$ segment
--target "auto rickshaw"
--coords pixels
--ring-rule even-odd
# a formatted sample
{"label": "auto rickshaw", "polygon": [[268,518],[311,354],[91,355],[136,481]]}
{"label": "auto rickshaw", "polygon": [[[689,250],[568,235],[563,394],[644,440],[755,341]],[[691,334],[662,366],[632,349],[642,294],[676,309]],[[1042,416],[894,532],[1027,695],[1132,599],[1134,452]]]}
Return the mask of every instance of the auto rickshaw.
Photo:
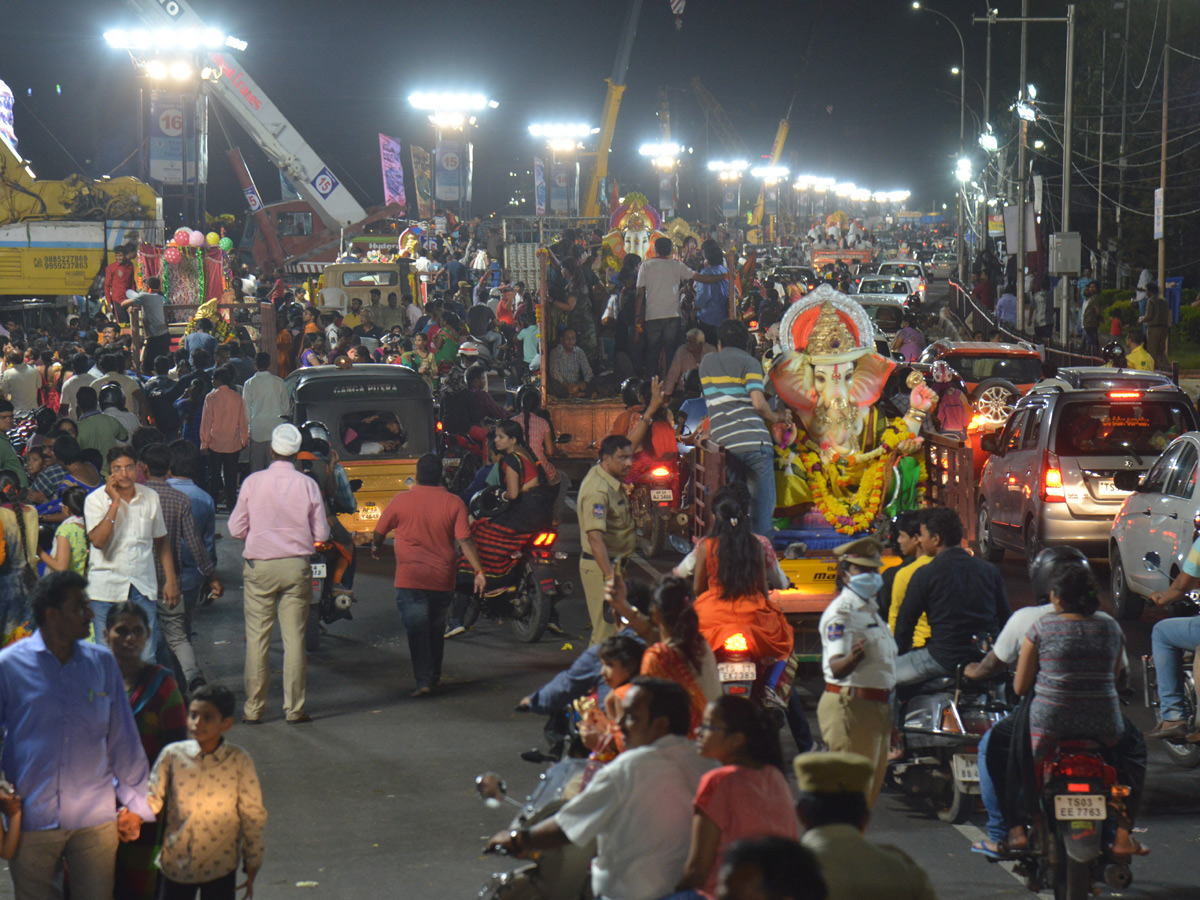
{"label": "auto rickshaw", "polygon": [[296,369],[285,381],[294,405],[293,422],[298,425],[310,420],[321,421],[330,431],[332,446],[351,481],[360,480],[362,485],[356,490],[357,512],[338,516],[350,533],[372,533],[385,506],[398,491],[406,490],[416,483],[416,460],[435,449],[435,412],[431,390],[420,376],[403,366],[377,364],[358,364],[344,369],[330,365]]}

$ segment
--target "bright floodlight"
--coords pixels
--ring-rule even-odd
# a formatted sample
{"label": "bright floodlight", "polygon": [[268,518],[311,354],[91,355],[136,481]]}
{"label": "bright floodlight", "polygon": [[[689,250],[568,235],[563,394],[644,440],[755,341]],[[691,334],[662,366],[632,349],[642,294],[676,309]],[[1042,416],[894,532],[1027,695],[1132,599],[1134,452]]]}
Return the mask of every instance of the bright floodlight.
{"label": "bright floodlight", "polygon": [[660,142],[656,143],[647,143],[642,145],[639,149],[639,155],[658,158],[674,158],[681,154],[683,149],[680,145],[668,142]]}
{"label": "bright floodlight", "polygon": [[531,136],[555,139],[560,138],[569,138],[576,139],[589,136],[596,131],[592,126],[581,123],[540,123],[527,126]]}
{"label": "bright floodlight", "polygon": [[1027,95],[1030,100],[1036,100],[1037,96],[1037,90],[1034,84],[1027,84],[1026,91]]}
{"label": "bright floodlight", "polygon": [[789,171],[787,167],[775,165],[773,166],[758,166],[751,169],[751,174],[755,177],[766,179],[778,179],[786,177]]}
{"label": "bright floodlight", "polygon": [[146,65],[145,70],[148,77],[154,80],[160,80],[165,79],[168,75],[168,68],[166,64],[157,60],[151,60]]}
{"label": "bright floodlight", "polygon": [[912,4],[911,4],[913,9],[920,9],[921,7],[921,3],[917,0],[913,0]]}
{"label": "bright floodlight", "polygon": [[182,81],[190,78],[192,74],[192,69],[186,62],[180,61],[175,61],[170,66],[170,73],[172,78]]}
{"label": "bright floodlight", "polygon": [[437,128],[452,129],[459,129],[463,128],[467,121],[466,117],[460,112],[437,112],[429,117],[431,123]]}
{"label": "bright floodlight", "polygon": [[1035,108],[1024,103],[1020,102],[1016,104],[1015,109],[1019,118],[1025,121],[1033,122],[1037,120],[1037,112]]}
{"label": "bright floodlight", "polygon": [[960,74],[962,70],[957,66],[955,66],[950,69],[951,74],[956,76]]}
{"label": "bright floodlight", "polygon": [[210,48],[216,48],[221,46],[224,42],[225,36],[219,31],[215,29],[205,29],[202,35],[202,39],[205,45]]}
{"label": "bright floodlight", "polygon": [[214,28],[199,29],[191,27],[159,28],[151,32],[145,29],[137,29],[130,31],[123,29],[115,29],[104,32],[104,40],[115,49],[132,50],[146,50],[152,47],[159,50],[167,50],[177,47],[190,50],[202,45],[214,49],[223,45],[241,51],[247,48],[246,42]]}
{"label": "bright floodlight", "polygon": [[850,182],[842,182],[834,185],[833,189],[836,195],[840,197],[848,197],[852,195],[857,188],[855,184]]}
{"label": "bright floodlight", "polygon": [[464,113],[489,107],[491,103],[486,96],[480,93],[424,92],[417,92],[408,97],[410,104],[417,109],[441,112],[453,112]]}
{"label": "bright floodlight", "polygon": [[982,149],[989,152],[996,152],[998,149],[998,141],[996,137],[993,133],[988,132],[979,135],[978,142]]}
{"label": "bright floodlight", "polygon": [[711,161],[707,164],[707,168],[711,171],[722,172],[740,172],[745,170],[748,166],[748,162],[744,160],[734,160],[732,161]]}
{"label": "bright floodlight", "polygon": [[1034,149],[1038,149],[1039,150],[1044,149],[1045,145],[1044,141],[1039,139],[1034,141],[1033,144]]}

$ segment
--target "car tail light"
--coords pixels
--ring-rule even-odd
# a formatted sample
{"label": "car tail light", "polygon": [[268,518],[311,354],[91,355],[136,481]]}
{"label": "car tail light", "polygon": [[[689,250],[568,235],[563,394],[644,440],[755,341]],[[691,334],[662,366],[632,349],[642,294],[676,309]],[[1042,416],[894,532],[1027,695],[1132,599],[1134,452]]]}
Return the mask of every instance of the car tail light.
{"label": "car tail light", "polygon": [[1058,457],[1047,450],[1044,454],[1044,459],[1041,482],[1041,499],[1046,502],[1065,502],[1065,490]]}
{"label": "car tail light", "polygon": [[650,476],[654,478],[666,478],[671,474],[670,469],[666,466],[657,466],[650,471]]}
{"label": "car tail light", "polygon": [[1142,393],[1141,391],[1115,391],[1109,393],[1109,398],[1113,400],[1136,400],[1141,399]]}
{"label": "car tail light", "polygon": [[1089,783],[1070,782],[1066,787],[1068,792],[1075,793],[1089,793],[1092,789]]}
{"label": "car tail light", "polygon": [[723,646],[725,651],[733,653],[743,653],[748,652],[748,642],[745,634],[739,632],[731,635],[725,640]]}

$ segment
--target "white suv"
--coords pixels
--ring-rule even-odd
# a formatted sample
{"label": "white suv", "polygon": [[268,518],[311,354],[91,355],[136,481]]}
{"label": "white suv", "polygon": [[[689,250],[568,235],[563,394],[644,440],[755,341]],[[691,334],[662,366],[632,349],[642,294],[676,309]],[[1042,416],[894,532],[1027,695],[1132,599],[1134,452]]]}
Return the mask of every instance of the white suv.
{"label": "white suv", "polygon": [[905,280],[910,285],[910,294],[919,293],[923,302],[925,300],[928,280],[924,266],[916,260],[906,259],[908,260],[895,260],[883,262],[875,274],[882,276],[888,276]]}

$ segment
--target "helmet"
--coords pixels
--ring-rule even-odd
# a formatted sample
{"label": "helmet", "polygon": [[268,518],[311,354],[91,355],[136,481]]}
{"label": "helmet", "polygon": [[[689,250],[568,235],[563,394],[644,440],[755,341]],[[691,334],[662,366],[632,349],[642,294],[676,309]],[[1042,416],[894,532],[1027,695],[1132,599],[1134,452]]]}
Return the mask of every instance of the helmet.
{"label": "helmet", "polygon": [[114,382],[109,382],[102,386],[99,392],[98,397],[99,405],[101,409],[109,407],[125,408],[125,398],[124,393],[120,385]]}
{"label": "helmet", "polygon": [[1085,555],[1076,547],[1060,546],[1045,549],[1040,552],[1030,565],[1030,578],[1034,591],[1035,600],[1039,604],[1049,603],[1049,578],[1054,569],[1066,562],[1078,561],[1090,572],[1090,565]]}
{"label": "helmet", "polygon": [[1114,342],[1105,345],[1101,352],[1103,358],[1117,368],[1124,368],[1126,361],[1126,354],[1124,349],[1119,342]]}
{"label": "helmet", "polygon": [[330,433],[325,425],[318,421],[310,420],[303,423],[299,428],[301,435],[301,452],[308,452],[321,457],[329,457],[331,449],[331,438]]}
{"label": "helmet", "polygon": [[624,380],[621,384],[620,388],[622,400],[626,406],[632,406],[641,402],[641,397],[643,386],[643,382],[641,378],[635,377],[631,377]]}
{"label": "helmet", "polygon": [[389,333],[384,334],[380,340],[381,344],[385,346],[398,345],[402,339],[401,335],[389,332]]}
{"label": "helmet", "polygon": [[[540,406],[540,390],[536,385],[530,384],[523,384],[516,392],[514,400],[514,408],[518,411],[522,412],[527,411],[532,412]],[[526,408],[528,404],[528,411]]]}
{"label": "helmet", "polygon": [[931,366],[931,373],[933,380],[937,383],[950,383],[954,378],[954,374],[948,363],[944,360],[939,359],[933,362]]}
{"label": "helmet", "polygon": [[461,343],[457,354],[461,357],[468,357],[472,359],[478,359],[481,354],[481,348],[478,342],[471,340],[466,340]]}
{"label": "helmet", "polygon": [[502,296],[501,292],[499,288],[494,287],[489,290],[489,298],[493,298],[498,299]]}
{"label": "helmet", "polygon": [[505,488],[501,486],[489,486],[478,492],[472,497],[469,506],[469,512],[474,519],[486,518],[492,518],[504,512],[509,507],[510,502],[505,495]]}

